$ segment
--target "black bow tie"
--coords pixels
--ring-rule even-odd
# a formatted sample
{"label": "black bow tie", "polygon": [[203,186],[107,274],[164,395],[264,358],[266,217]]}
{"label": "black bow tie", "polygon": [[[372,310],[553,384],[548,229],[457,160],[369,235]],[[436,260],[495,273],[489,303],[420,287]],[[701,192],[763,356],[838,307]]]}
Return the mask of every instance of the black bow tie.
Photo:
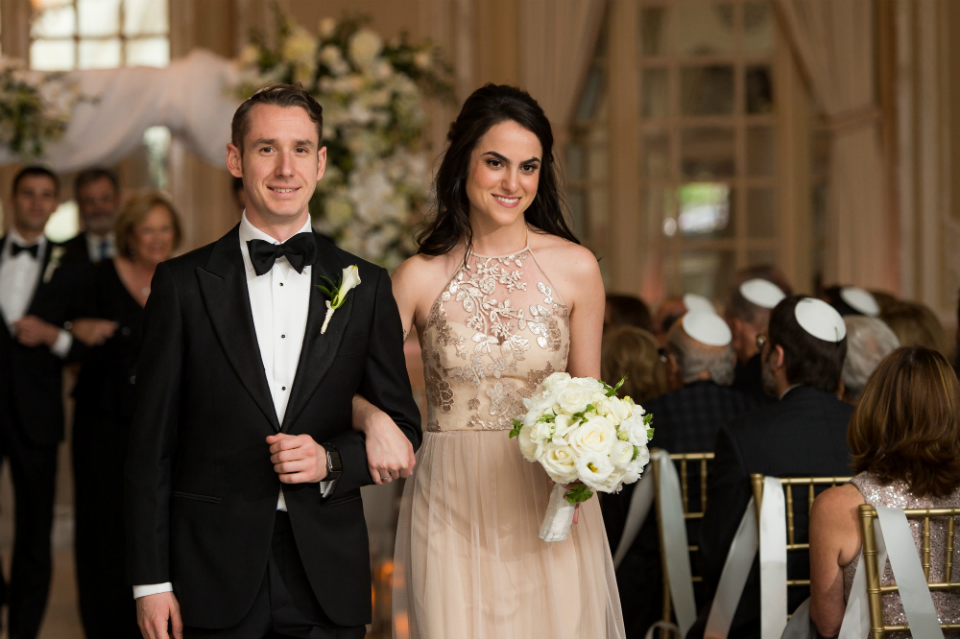
{"label": "black bow tie", "polygon": [[21,245],[15,242],[11,242],[11,256],[16,257],[20,252],[27,251],[34,259],[38,259],[39,253],[39,244],[35,244],[28,246]]}
{"label": "black bow tie", "polygon": [[275,244],[262,240],[254,239],[247,242],[251,261],[255,271],[258,276],[265,274],[271,270],[276,260],[281,257],[286,257],[290,264],[298,273],[302,273],[305,266],[315,264],[317,257],[317,252],[315,240],[310,232],[302,232],[295,235],[282,244]]}

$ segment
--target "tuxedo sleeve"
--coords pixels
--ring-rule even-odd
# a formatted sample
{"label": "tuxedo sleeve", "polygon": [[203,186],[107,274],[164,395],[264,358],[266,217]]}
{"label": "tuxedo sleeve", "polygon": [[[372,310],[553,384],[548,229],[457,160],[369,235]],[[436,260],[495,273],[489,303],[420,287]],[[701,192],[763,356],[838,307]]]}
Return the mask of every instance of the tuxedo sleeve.
{"label": "tuxedo sleeve", "polygon": [[[392,293],[392,285],[387,271],[381,268],[375,283],[375,299],[371,319],[363,377],[358,393],[392,418],[416,450],[421,440],[420,411],[413,398],[403,350],[403,336],[399,311]],[[368,467],[364,435],[349,428],[328,442],[340,452],[343,469],[339,482],[328,498],[336,498],[362,486],[373,483]]]}
{"label": "tuxedo sleeve", "polygon": [[169,571],[169,509],[173,464],[178,427],[178,409],[182,362],[182,319],[178,294],[173,276],[168,266],[162,262],[157,268],[152,283],[152,291],[145,309],[143,328],[143,344],[137,368],[138,403],[130,435],[125,474],[125,492],[128,578],[131,584],[154,584],[171,581]]}
{"label": "tuxedo sleeve", "polygon": [[[66,310],[65,321],[72,321],[79,318],[93,318],[98,317],[97,311],[96,286],[96,270],[94,266],[86,261],[76,260],[70,260],[70,267],[73,272],[74,276],[70,291],[70,302]],[[79,362],[86,358],[91,350],[83,342],[68,335],[70,339],[63,354],[56,353],[67,362]]]}
{"label": "tuxedo sleeve", "polygon": [[735,433],[736,421],[724,425],[719,431],[715,447],[715,457],[708,480],[708,498],[706,511],[701,526],[698,558],[708,601],[713,599],[730,547],[751,495],[750,482],[743,463]]}

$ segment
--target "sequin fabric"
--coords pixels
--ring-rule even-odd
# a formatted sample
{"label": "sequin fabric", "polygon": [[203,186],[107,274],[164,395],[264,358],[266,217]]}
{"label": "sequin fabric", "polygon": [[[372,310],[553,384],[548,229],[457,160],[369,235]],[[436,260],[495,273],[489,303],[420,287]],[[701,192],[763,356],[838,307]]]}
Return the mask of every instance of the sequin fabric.
{"label": "sequin fabric", "polygon": [[[906,483],[900,480],[884,485],[876,475],[866,472],[854,477],[851,481],[859,490],[867,504],[905,509],[944,507],[960,507],[960,488],[944,500],[930,497],[917,498],[910,492]],[[931,518],[930,539],[931,552],[930,583],[946,582],[945,566],[947,539],[947,518]],[[941,623],[960,624],[960,593],[955,592],[932,592],[932,598]],[[899,594],[886,592],[883,596],[884,620],[885,625],[901,625],[907,622]],[[844,600],[848,600],[859,557],[843,568],[844,586]],[[919,551],[922,546],[922,520],[910,519],[909,523],[914,541]],[[882,586],[895,584],[889,560],[886,562],[882,578]],[[953,566],[960,564],[960,542],[953,554]],[[906,633],[888,633],[888,637],[896,638],[910,636]],[[956,632],[947,632],[945,636],[959,636]]]}
{"label": "sequin fabric", "polygon": [[428,404],[427,431],[434,432],[461,430],[508,430],[513,427],[512,420],[524,413],[523,399],[530,397],[542,381],[551,373],[565,370],[569,348],[569,311],[540,267],[532,251],[528,247],[508,256],[490,257],[470,253],[435,302],[428,317],[422,339],[424,371]]}

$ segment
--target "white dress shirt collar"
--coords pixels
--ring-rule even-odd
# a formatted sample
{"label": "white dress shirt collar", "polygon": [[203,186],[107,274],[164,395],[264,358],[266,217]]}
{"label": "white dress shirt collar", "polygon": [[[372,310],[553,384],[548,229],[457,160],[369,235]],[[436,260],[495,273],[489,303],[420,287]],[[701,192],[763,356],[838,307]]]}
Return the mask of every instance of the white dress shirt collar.
{"label": "white dress shirt collar", "polygon": [[[254,273],[252,263],[249,256],[249,249],[247,242],[254,239],[266,241],[272,244],[280,244],[282,243],[250,223],[245,210],[241,218],[239,231],[241,250],[248,275]],[[297,233],[308,232],[312,232],[311,218],[308,216],[303,226]]]}

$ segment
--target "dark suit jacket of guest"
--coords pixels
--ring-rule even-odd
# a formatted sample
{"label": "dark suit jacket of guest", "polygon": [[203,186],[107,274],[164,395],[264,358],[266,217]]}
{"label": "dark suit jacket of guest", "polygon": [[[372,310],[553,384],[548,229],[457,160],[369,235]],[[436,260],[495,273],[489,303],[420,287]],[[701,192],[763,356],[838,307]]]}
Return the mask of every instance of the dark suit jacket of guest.
{"label": "dark suit jacket of guest", "polygon": [[62,246],[73,256],[87,261],[92,263],[93,261],[89,253],[89,247],[87,241],[86,234],[82,232],[62,243]]}
{"label": "dark suit jacket of guest", "polygon": [[[712,452],[719,429],[723,424],[756,407],[756,402],[747,395],[708,380],[695,382],[646,402],[642,407],[653,416],[654,437],[649,445],[675,453]],[[655,516],[650,514],[617,571],[618,586],[628,638],[643,636],[651,624],[662,617],[662,578],[659,541]],[[621,538],[635,484],[623,486],[620,494],[603,496],[604,517],[611,548],[615,551]],[[698,510],[700,501],[699,464],[689,467],[690,507]],[[698,520],[689,520],[688,533],[690,543],[696,546],[699,533]]]}
{"label": "dark suit jacket of guest", "polygon": [[362,284],[350,292],[344,305],[335,312],[325,335],[319,334],[326,310],[324,294],[312,286],[304,343],[283,422],[279,424],[260,356],[248,294],[237,226],[217,242],[158,265],[145,311],[143,344],[137,372],[138,404],[131,434],[126,472],[126,507],[128,526],[128,563],[132,584],[172,582],[186,626],[220,629],[238,624],[258,593],[267,567],[281,482],[271,463],[265,438],[278,432],[310,435],[317,443],[335,446],[342,458],[343,472],[334,494],[322,499],[318,484],[282,485],[289,517],[308,580],[326,615],[339,626],[359,626],[371,621],[369,550],[360,487],[371,483],[362,435],[352,430],[352,397],[358,392],[388,414],[417,448],[421,438],[419,410],[413,399],[405,365],[401,324],[387,271],[339,250],[315,234],[320,259],[312,268],[313,284],[320,284],[322,274],[336,280],[347,265],[358,264]]}
{"label": "dark suit jacket of guest", "polygon": [[[64,438],[64,411],[62,397],[62,368],[65,360],[52,353],[47,346],[27,347],[20,344],[8,328],[5,317],[0,322],[0,409],[4,426],[12,421],[18,424],[24,438],[35,445],[53,445]],[[40,271],[40,276],[25,314],[35,316],[59,328],[78,317],[93,316],[93,266],[87,263],[72,257],[59,246],[48,240]],[[82,343],[75,339],[66,360],[75,362],[83,356],[85,349]],[[7,236],[0,239],[0,257],[7,242]],[[52,265],[53,254],[57,248],[62,255]],[[50,281],[44,281],[48,273]],[[14,414],[18,419],[10,419]]]}
{"label": "dark suit jacket of guest", "polygon": [[759,405],[775,403],[776,398],[767,395],[763,388],[762,375],[762,356],[758,353],[751,358],[746,364],[737,363],[735,370],[735,376],[731,388],[748,395]]}
{"label": "dark suit jacket of guest", "polygon": [[[800,386],[790,390],[778,403],[758,408],[723,426],[718,435],[713,466],[708,485],[708,504],[701,528],[699,560],[708,602],[713,599],[730,545],[752,494],[749,474],[754,473],[780,477],[813,476],[845,476],[851,473],[851,459],[845,435],[853,408],[832,395],[807,386]],[[755,560],[728,637],[760,637],[760,603],[759,562]],[[787,569],[790,579],[809,578],[809,558],[805,552],[789,552]],[[806,499],[798,499],[794,516],[798,532],[797,543],[806,543],[808,518]],[[809,595],[809,589],[790,587],[788,607],[791,611]],[[688,632],[688,637],[702,637],[710,605],[702,609],[697,624]]]}

